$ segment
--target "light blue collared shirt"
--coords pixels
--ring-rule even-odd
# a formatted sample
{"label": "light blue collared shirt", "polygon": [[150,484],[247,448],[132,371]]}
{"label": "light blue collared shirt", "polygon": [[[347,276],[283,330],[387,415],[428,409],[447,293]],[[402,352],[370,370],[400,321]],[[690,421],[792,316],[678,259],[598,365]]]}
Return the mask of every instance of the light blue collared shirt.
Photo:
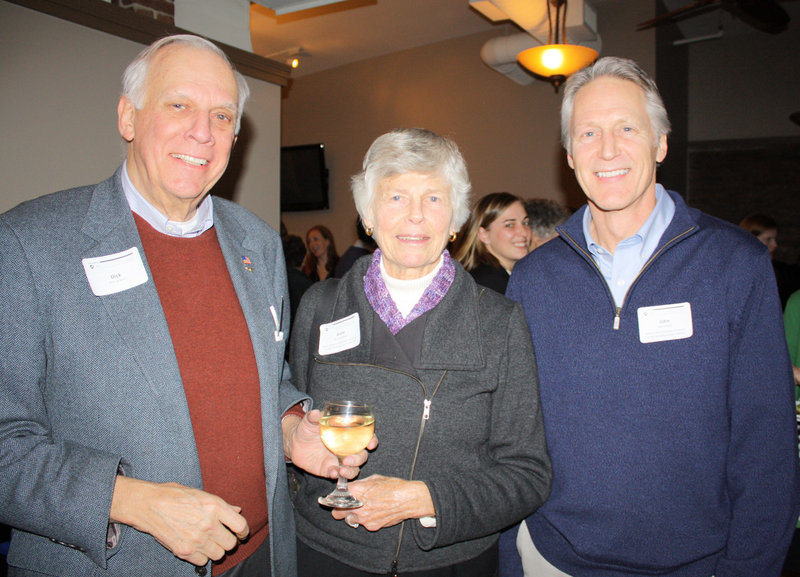
{"label": "light blue collared shirt", "polygon": [[621,306],[629,288],[657,247],[660,239],[674,216],[675,204],[661,184],[656,184],[656,205],[646,221],[635,234],[619,243],[613,254],[598,244],[591,236],[590,227],[592,219],[590,209],[585,210],[583,220],[583,230],[589,251],[600,270],[611,292],[617,307]]}
{"label": "light blue collared shirt", "polygon": [[179,237],[195,237],[210,229],[213,225],[213,205],[211,195],[207,195],[199,205],[193,218],[185,222],[171,221],[143,197],[133,184],[128,175],[126,161],[121,172],[122,187],[127,201],[131,210],[145,220],[157,231],[170,236]]}

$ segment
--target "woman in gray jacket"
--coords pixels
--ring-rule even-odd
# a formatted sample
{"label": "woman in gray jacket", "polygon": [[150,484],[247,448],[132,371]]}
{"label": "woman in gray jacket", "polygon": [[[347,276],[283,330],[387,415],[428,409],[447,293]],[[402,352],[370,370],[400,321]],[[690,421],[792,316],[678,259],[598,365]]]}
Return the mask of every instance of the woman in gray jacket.
{"label": "woman in gray jacket", "polygon": [[453,142],[424,129],[402,129],[380,136],[367,151],[362,170],[352,181],[356,209],[379,247],[373,255],[362,257],[342,279],[317,283],[303,297],[292,333],[291,360],[294,384],[320,404],[323,400],[352,399],[374,404],[379,445],[349,490],[365,504],[357,509],[330,511],[316,501],[332,489],[330,480],[298,473],[295,497],[300,577],[395,575],[406,577],[490,577],[496,573],[498,532],[537,509],[548,496],[551,471],[544,438],[535,360],[529,333],[520,306],[492,291],[480,288],[445,249],[469,215],[469,181],[464,160]]}

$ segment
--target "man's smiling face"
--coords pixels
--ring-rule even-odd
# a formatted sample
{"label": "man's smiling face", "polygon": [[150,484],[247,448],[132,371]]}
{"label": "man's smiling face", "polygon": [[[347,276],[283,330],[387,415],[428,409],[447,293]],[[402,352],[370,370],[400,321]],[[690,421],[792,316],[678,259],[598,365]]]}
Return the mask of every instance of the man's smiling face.
{"label": "man's smiling face", "polygon": [[634,82],[610,77],[601,77],[588,83],[575,94],[570,130],[571,148],[568,160],[590,204],[603,212],[628,212],[635,217],[642,211],[647,216],[655,204],[656,165],[664,159],[667,150],[666,136],[656,137],[646,109],[644,92]]}
{"label": "man's smiling face", "polygon": [[209,51],[189,46],[176,45],[165,47],[154,56],[147,73],[144,102],[138,110],[124,95],[118,107],[120,134],[128,141],[127,170],[132,182],[146,199],[171,220],[184,221],[190,219],[198,204],[225,171],[234,141],[238,95],[237,83],[231,68],[223,59]]}

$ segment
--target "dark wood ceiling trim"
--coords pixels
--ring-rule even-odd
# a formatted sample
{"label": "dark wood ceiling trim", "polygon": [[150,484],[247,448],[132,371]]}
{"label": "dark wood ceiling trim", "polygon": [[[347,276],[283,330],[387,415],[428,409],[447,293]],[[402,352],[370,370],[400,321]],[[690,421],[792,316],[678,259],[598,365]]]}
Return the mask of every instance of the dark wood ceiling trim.
{"label": "dark wood ceiling trim", "polygon": [[[100,0],[6,0],[16,4],[81,25],[146,45],[166,35],[190,32],[166,23],[140,16],[132,10],[109,4]],[[283,86],[288,85],[290,77],[290,68],[286,65],[214,40],[225,52],[240,72],[248,76]]]}

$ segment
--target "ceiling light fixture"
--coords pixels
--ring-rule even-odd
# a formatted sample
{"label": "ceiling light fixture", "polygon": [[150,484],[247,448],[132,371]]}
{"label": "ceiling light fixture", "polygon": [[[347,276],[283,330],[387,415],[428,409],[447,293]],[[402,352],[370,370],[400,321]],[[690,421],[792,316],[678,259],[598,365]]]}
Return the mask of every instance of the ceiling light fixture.
{"label": "ceiling light fixture", "polygon": [[286,64],[290,66],[293,70],[299,67],[300,63],[300,57],[299,52],[298,54],[290,55],[286,60]]}
{"label": "ceiling light fixture", "polygon": [[[598,51],[585,46],[566,44],[566,20],[567,0],[544,0],[547,4],[547,14],[549,27],[548,44],[534,47],[520,52],[517,56],[518,62],[529,71],[548,80],[553,84],[556,91],[566,78],[594,61],[598,56]],[[551,5],[555,8],[555,18],[551,12]]]}
{"label": "ceiling light fixture", "polygon": [[311,54],[302,48],[298,46],[270,54],[269,54],[264,57],[284,63],[294,70],[300,67],[303,61],[311,56]]}

